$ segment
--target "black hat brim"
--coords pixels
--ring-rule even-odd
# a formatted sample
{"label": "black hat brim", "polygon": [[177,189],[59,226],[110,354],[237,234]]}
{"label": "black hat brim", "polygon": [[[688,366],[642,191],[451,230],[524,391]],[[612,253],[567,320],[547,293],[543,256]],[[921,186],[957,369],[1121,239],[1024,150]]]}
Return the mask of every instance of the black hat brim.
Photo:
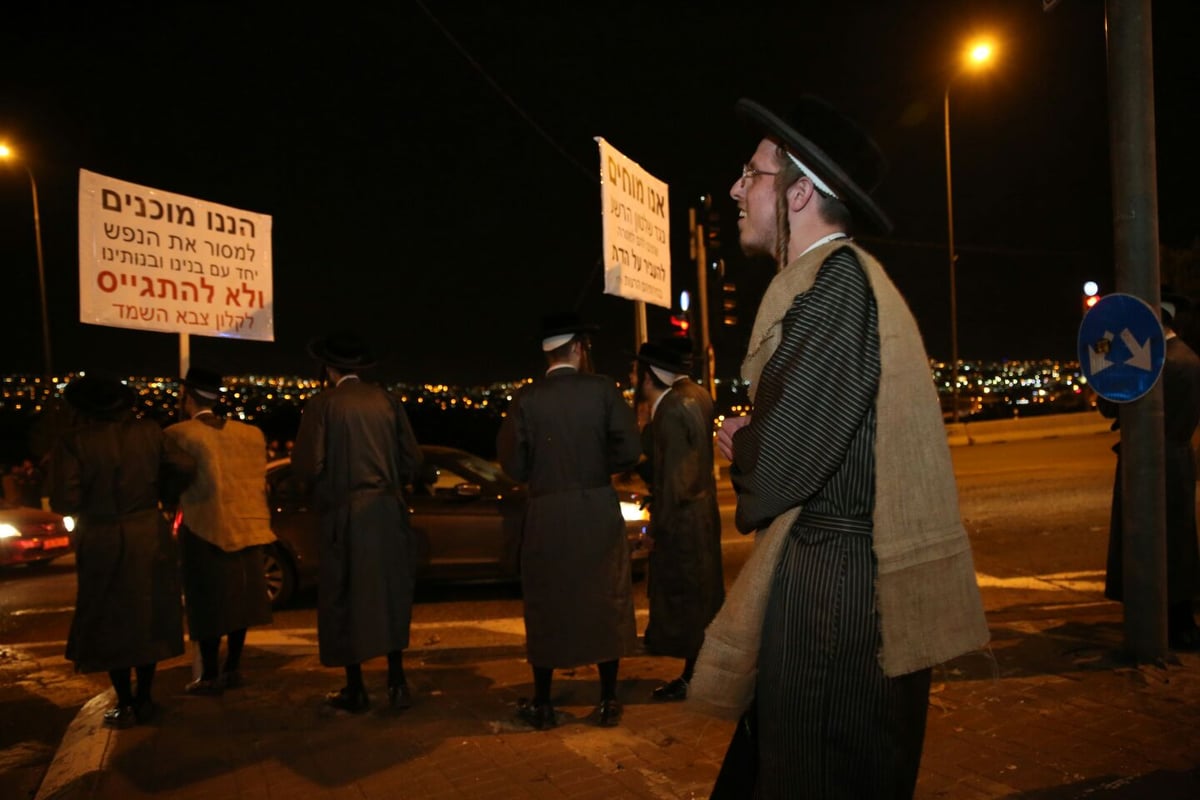
{"label": "black hat brim", "polygon": [[332,352],[329,348],[329,342],[327,337],[320,337],[309,341],[307,351],[312,358],[335,369],[350,370],[366,369],[376,366],[378,361],[369,350],[365,350],[357,357],[348,357]]}
{"label": "black hat brim", "polygon": [[[848,206],[863,217],[865,222],[880,233],[887,234],[892,231],[893,225],[889,218],[864,189],[860,186],[823,150],[780,117],[756,101],[743,97],[735,104],[735,111],[743,120],[768,137],[777,139],[795,154],[804,164],[817,173]],[[873,148],[875,144],[864,136]]]}

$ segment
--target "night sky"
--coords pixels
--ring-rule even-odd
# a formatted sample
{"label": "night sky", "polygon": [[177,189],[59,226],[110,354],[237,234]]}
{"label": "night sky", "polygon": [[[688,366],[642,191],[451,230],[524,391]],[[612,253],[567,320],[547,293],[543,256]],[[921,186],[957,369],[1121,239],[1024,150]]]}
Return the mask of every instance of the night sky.
{"label": "night sky", "polygon": [[[192,360],[230,373],[314,373],[304,345],[315,334],[357,328],[386,356],[377,376],[415,382],[477,383],[531,376],[541,364],[536,342],[541,314],[571,307],[605,327],[595,346],[600,369],[624,377],[633,343],[633,303],[602,294],[597,135],[670,185],[673,291],[695,286],[687,249],[687,209],[704,193],[716,194],[729,279],[737,282],[744,328],[771,269],[739,255],[730,186],[756,142],[731,113],[741,95],[779,106],[805,91],[823,96],[871,129],[892,167],[877,197],[897,225],[891,237],[865,237],[912,305],[933,357],[950,357],[942,96],[968,36],[991,31],[1000,45],[995,67],[952,84],[951,109],[961,357],[968,359],[1073,358],[1084,279],[1113,290],[1104,11],[1100,0],[1063,0],[1047,14],[1038,0],[794,3],[764,8],[748,3],[631,3],[421,2],[363,4],[109,3],[6,11],[0,39],[0,137],[27,157],[38,179],[55,368],[109,368],[133,374],[175,374],[178,337],[78,323],[78,169],[273,216],[275,343],[191,337]],[[1161,241],[1188,248],[1200,233],[1195,142],[1200,140],[1193,3],[1158,2],[1154,10]],[[0,373],[41,371],[42,359],[30,190],[23,170],[0,165],[0,265],[5,283],[5,343]],[[743,332],[716,331],[718,374],[734,374]],[[668,332],[667,311],[650,307],[651,335]]]}

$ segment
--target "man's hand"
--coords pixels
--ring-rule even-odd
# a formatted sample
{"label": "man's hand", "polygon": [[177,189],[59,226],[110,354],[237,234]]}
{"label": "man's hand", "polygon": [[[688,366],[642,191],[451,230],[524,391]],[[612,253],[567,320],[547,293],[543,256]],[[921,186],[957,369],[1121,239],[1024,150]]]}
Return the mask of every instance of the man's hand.
{"label": "man's hand", "polygon": [[751,422],[751,415],[726,418],[723,422],[717,436],[718,451],[727,459],[733,461],[734,456],[733,447],[733,438],[737,431]]}

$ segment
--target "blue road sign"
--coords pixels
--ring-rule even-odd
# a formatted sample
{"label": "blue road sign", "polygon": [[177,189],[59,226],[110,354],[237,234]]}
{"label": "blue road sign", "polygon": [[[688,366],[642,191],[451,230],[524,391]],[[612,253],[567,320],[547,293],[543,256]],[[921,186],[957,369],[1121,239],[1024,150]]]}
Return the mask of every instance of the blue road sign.
{"label": "blue road sign", "polygon": [[1160,377],[1165,357],[1165,337],[1159,318],[1147,303],[1132,295],[1116,293],[1104,296],[1085,315],[1079,330],[1078,349],[1081,370],[1092,388],[1103,398],[1118,403],[1132,402],[1147,393]]}

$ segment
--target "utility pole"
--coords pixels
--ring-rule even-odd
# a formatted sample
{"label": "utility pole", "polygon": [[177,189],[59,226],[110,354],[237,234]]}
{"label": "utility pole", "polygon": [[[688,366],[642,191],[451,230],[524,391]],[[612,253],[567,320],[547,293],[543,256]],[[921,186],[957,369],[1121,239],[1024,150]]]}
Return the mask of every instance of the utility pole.
{"label": "utility pole", "polygon": [[[707,247],[704,224],[697,222],[696,208],[689,208],[689,231],[691,238],[690,253],[695,261],[697,269],[697,290],[700,313],[700,334],[699,353],[702,360],[701,377],[714,401],[716,397],[714,353],[711,345],[709,319],[709,299],[707,287]],[[705,195],[704,200],[706,207],[711,203],[711,199]]]}
{"label": "utility pole", "polygon": [[[1141,298],[1154,310],[1160,309],[1160,291],[1151,10],[1150,0],[1107,0],[1106,7],[1114,240],[1117,291]],[[1163,663],[1167,653],[1166,592],[1164,419],[1161,381],[1139,399],[1120,407],[1124,630],[1126,645],[1138,662]]]}

